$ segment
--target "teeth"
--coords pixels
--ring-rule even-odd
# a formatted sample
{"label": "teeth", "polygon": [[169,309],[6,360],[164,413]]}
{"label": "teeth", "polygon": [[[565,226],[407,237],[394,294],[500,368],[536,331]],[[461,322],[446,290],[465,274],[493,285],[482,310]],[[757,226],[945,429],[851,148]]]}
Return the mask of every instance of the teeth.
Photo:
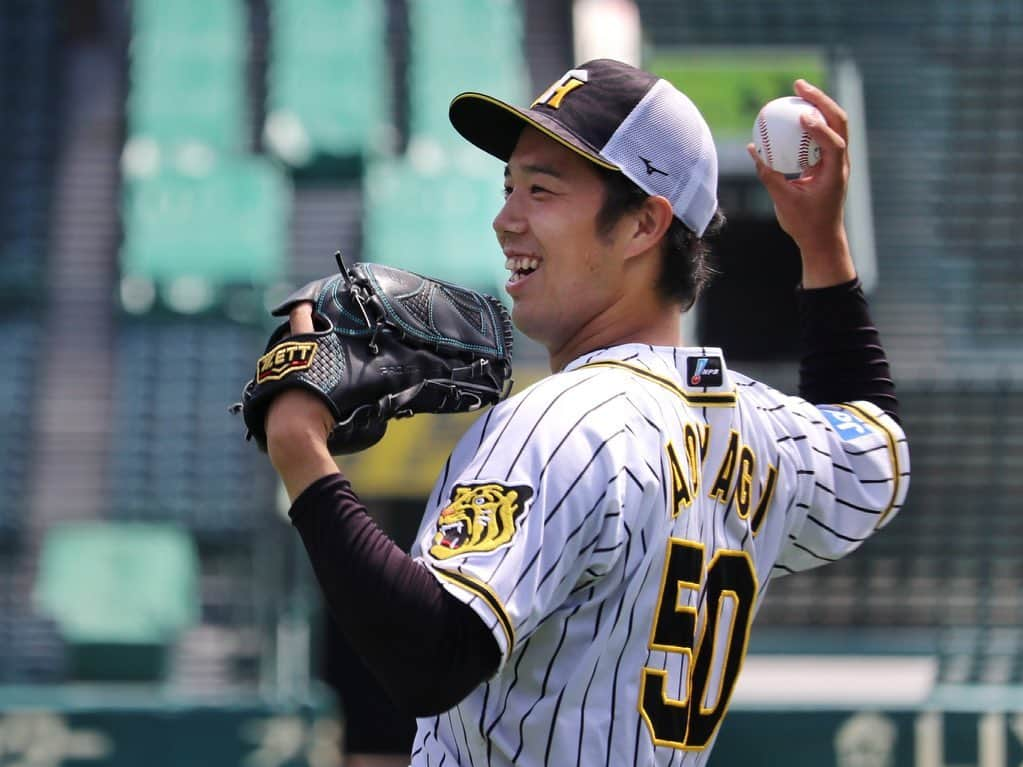
{"label": "teeth", "polygon": [[518,272],[528,270],[534,270],[538,268],[540,259],[524,257],[506,257],[505,268],[512,272]]}

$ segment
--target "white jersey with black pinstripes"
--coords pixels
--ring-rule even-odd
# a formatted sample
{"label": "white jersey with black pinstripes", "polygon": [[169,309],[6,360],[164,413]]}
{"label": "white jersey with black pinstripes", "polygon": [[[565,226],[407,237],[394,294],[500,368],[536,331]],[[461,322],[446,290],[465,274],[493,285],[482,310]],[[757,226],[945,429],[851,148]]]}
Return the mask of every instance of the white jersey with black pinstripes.
{"label": "white jersey with black pinstripes", "polygon": [[492,630],[502,655],[499,671],[448,713],[419,720],[411,764],[419,766],[587,765],[705,765],[746,653],[750,625],[773,577],[827,563],[851,551],[898,512],[909,482],[909,453],[901,428],[875,406],[864,401],[817,407],[726,369],[720,350],[627,344],[587,355],[483,414],[457,445],[435,487],[413,553],[449,592],[473,608]]}

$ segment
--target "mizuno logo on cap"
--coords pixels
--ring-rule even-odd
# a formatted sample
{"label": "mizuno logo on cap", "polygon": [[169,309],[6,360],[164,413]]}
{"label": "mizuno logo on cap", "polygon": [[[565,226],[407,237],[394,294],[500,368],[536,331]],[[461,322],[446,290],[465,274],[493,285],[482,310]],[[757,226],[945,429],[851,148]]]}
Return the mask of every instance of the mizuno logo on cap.
{"label": "mizuno logo on cap", "polygon": [[638,158],[644,163],[646,167],[646,171],[648,175],[652,175],[656,173],[667,177],[670,174],[654,166],[651,161],[641,156]]}

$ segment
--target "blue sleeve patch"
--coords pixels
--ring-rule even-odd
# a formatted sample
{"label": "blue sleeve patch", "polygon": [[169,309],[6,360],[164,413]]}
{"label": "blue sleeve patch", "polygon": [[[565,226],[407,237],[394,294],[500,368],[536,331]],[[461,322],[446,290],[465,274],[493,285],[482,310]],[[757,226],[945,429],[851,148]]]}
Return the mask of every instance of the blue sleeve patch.
{"label": "blue sleeve patch", "polygon": [[830,406],[818,406],[820,411],[843,441],[852,441],[876,433],[876,429],[857,416],[841,408]]}

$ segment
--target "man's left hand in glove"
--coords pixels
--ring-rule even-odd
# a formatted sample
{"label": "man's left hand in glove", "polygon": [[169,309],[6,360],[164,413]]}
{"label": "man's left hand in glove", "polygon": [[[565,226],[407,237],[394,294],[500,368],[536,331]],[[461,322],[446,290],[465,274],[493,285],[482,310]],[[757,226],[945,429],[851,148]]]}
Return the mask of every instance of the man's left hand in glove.
{"label": "man's left hand in glove", "polygon": [[388,419],[423,412],[463,412],[499,402],[510,388],[512,331],[508,313],[496,298],[391,267],[359,263],[337,275],[310,283],[294,293],[272,312],[278,316],[289,314],[291,319],[273,332],[253,378],[245,388],[240,409],[250,432],[262,449],[267,449],[267,413],[275,399],[292,388],[308,392],[326,407],[327,419],[322,418],[329,452],[334,455],[355,452],[375,444],[384,434]]}

